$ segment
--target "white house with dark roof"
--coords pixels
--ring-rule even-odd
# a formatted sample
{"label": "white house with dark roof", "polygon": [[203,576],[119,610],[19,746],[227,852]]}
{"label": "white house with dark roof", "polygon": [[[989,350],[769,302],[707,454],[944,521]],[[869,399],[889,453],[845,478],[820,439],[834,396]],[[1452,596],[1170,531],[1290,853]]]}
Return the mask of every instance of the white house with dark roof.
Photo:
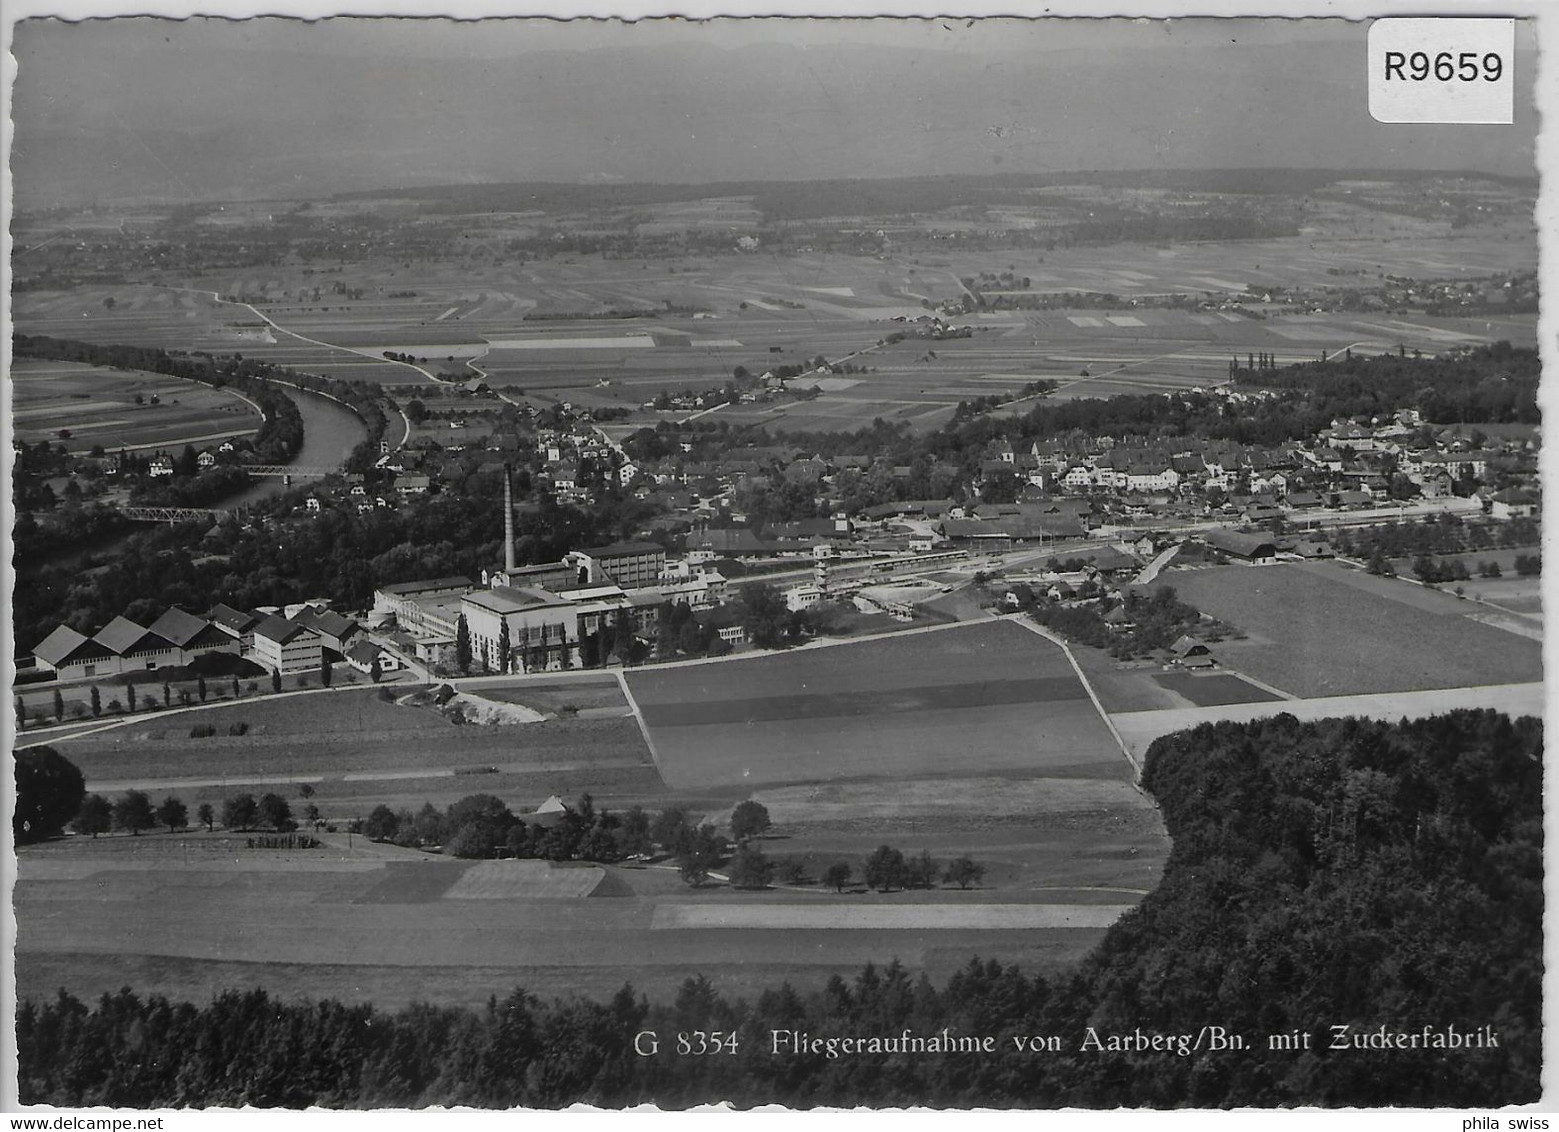
{"label": "white house with dark roof", "polygon": [[323,662],[323,644],[319,634],[306,626],[277,614],[267,618],[254,629],[254,660],[272,670],[285,674],[317,671]]}
{"label": "white house with dark roof", "polygon": [[35,661],[40,668],[55,672],[61,681],[117,674],[120,670],[118,657],[104,645],[65,625],[60,625],[32,650]]}
{"label": "white house with dark roof", "polygon": [[403,667],[399,656],[370,639],[364,637],[355,641],[346,652],[345,659],[353,668],[366,674],[371,672],[374,664],[377,660],[381,674],[398,671]]}

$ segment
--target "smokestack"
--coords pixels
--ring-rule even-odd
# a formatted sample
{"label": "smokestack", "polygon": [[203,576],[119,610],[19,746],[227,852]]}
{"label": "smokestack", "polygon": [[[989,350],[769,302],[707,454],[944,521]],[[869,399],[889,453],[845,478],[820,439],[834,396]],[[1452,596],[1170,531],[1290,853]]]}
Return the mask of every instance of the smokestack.
{"label": "smokestack", "polygon": [[[515,551],[515,540],[513,518],[512,485],[512,469],[509,463],[504,464],[504,546],[506,576],[512,574],[516,570]],[[509,577],[505,577],[505,584],[509,583]]]}

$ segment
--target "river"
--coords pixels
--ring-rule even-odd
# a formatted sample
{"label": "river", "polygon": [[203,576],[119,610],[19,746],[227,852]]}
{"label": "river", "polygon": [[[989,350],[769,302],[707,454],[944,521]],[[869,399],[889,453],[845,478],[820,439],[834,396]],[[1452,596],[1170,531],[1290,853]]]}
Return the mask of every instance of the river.
{"label": "river", "polygon": [[[358,416],[340,403],[321,395],[283,385],[282,390],[298,405],[303,425],[303,445],[292,462],[301,467],[340,468],[353,449],[367,437],[367,428]],[[303,481],[294,480],[289,486],[279,477],[263,477],[242,493],[223,502],[220,506],[230,508],[251,504],[297,486]]]}
{"label": "river", "polygon": [[[340,403],[315,393],[284,385],[281,390],[298,406],[302,420],[304,439],[300,451],[292,462],[301,467],[341,468],[354,447],[367,438],[367,428],[358,416]],[[129,533],[113,536],[94,543],[80,545],[50,558],[47,564],[68,568],[82,566],[92,557],[111,553],[123,546],[134,533],[134,529]],[[241,493],[214,505],[226,510],[252,504],[292,489],[305,481],[294,480],[290,485],[280,477],[258,478]],[[138,524],[135,529],[144,529],[144,525]]]}

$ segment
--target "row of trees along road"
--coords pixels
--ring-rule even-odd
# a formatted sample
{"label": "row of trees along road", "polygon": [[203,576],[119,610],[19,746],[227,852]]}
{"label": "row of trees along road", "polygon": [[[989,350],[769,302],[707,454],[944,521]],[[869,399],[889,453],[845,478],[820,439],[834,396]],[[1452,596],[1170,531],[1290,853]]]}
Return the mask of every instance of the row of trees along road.
{"label": "row of trees along road", "polygon": [[[141,831],[164,825],[172,832],[188,827],[189,810],[178,796],[168,795],[155,807],[145,792],[132,789],[113,802],[95,793],[85,795],[70,825],[74,832],[94,836],[117,829],[138,836]],[[258,827],[288,833],[297,828],[288,801],[276,793],[267,793],[257,799],[250,793],[242,793],[224,800],[221,812],[222,825],[230,831],[247,831]],[[213,831],[217,815],[211,803],[203,802],[196,809],[196,822]],[[318,807],[310,804],[309,820],[318,821]]]}

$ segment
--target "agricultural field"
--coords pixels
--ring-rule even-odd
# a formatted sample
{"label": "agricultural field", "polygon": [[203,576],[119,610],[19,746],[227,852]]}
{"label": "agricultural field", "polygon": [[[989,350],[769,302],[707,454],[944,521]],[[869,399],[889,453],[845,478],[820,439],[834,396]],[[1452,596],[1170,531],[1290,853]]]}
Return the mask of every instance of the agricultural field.
{"label": "agricultural field", "polygon": [[138,837],[79,838],[22,852],[14,898],[19,928],[15,952],[18,996],[44,999],[61,987],[89,999],[133,981],[140,991],[202,1001],[226,986],[261,986],[285,998],[329,996],[390,1007],[421,1000],[476,1006],[521,984],[532,993],[610,995],[628,981],[639,991],[670,997],[683,980],[700,972],[725,991],[787,978],[804,987],[819,987],[831,973],[896,958],[941,980],[975,954],[1017,961],[1028,970],[1055,971],[1087,950],[1146,884],[1115,892],[1034,894],[993,904],[991,888],[888,895],[838,893],[813,886],[750,895],[718,886],[690,891],[671,869],[655,867],[556,867],[533,861],[461,862],[328,836],[329,848],[307,851],[249,850],[240,837],[148,833]]}
{"label": "agricultural field", "polygon": [[[382,701],[377,690],[365,688],[250,700],[199,711],[136,718],[120,727],[50,744],[81,768],[91,790],[107,794],[130,788],[177,793],[191,809],[204,800],[216,805],[238,791],[289,793],[306,782],[326,819],[343,821],[365,815],[378,804],[419,808],[425,800],[442,807],[470,793],[487,792],[505,797],[516,811],[533,808],[553,793],[592,793],[604,807],[619,809],[656,798],[665,793],[636,724],[629,718],[561,718],[514,725],[458,725],[434,710]],[[189,736],[196,724],[214,726],[218,734],[204,739]],[[233,724],[247,724],[244,735],[228,735]]]}
{"label": "agricultural field", "polygon": [[1180,597],[1205,613],[1238,627],[1247,636],[1218,643],[1213,650],[1221,664],[1304,698],[1536,682],[1542,679],[1541,640],[1502,628],[1483,605],[1405,581],[1379,578],[1333,563],[1308,563],[1261,567],[1232,566],[1167,572],[1155,585],[1173,587]]}
{"label": "agricultural field", "polygon": [[233,392],[157,374],[32,359],[16,359],[10,369],[15,437],[20,443],[62,443],[72,452],[85,453],[98,444],[105,449],[167,449],[176,453],[187,443],[202,448],[230,438],[252,435],[261,425],[261,414],[253,404]]}
{"label": "agricultural field", "polygon": [[[423,999],[478,1004],[521,983],[533,992],[609,994],[630,980],[637,990],[670,995],[692,973],[732,991],[758,980],[818,987],[831,973],[893,958],[941,979],[976,953],[1049,973],[1077,960],[1156,882],[1169,842],[1059,648],[1014,624],[996,622],[757,657],[626,674],[672,785],[662,783],[634,719],[588,716],[626,708],[617,680],[580,676],[472,681],[470,692],[540,710],[578,707],[578,715],[517,726],[456,726],[435,711],[383,701],[377,688],[308,693],[156,718],[55,745],[84,770],[90,788],[112,795],[132,786],[214,804],[240,789],[295,794],[305,782],[328,821],[360,816],[374,805],[443,806],[471,792],[494,792],[520,813],[554,791],[572,800],[587,789],[606,808],[683,806],[697,818],[723,824],[735,803],[750,796],[766,805],[775,825],[759,844],[770,856],[800,863],[807,883],[739,893],[721,881],[691,890],[664,864],[554,867],[536,861],[464,862],[325,832],[319,850],[251,850],[225,830],[67,838],[23,850],[16,898],[20,994],[51,994],[59,985],[91,997],[134,976],[145,989],[199,1000],[232,983],[388,1005]],[[887,894],[825,889],[814,880],[834,861],[860,862],[883,842],[943,862],[967,853],[987,870],[979,885]],[[770,762],[791,744],[785,775],[741,775],[751,751],[679,747],[681,730],[731,735]],[[247,735],[189,739],[192,721],[249,724]],[[823,750],[820,730],[798,731],[797,716],[828,712],[819,719],[848,743]],[[903,753],[865,749],[867,734],[885,726]],[[890,721],[897,716],[927,733],[918,739]],[[680,730],[654,720],[698,718]],[[138,912],[123,930],[127,903]]]}
{"label": "agricultural field", "polygon": [[1160,686],[1167,688],[1198,706],[1210,706],[1245,703],[1262,703],[1278,701],[1282,698],[1234,675],[1224,673],[1202,674],[1180,672],[1156,674],[1154,678]]}
{"label": "agricultural field", "polygon": [[970,775],[995,771],[1041,773],[1061,765],[1124,763],[1061,649],[1017,624],[1000,622],[901,635],[886,639],[728,662],[629,673],[627,683],[647,728],[661,773],[672,787],[870,778],[902,780],[929,775]]}
{"label": "agricultural field", "polygon": [[[1171,390],[1223,380],[1230,356],[1266,351],[1283,364],[1350,347],[1371,353],[1403,347],[1431,352],[1487,340],[1535,343],[1535,315],[1460,318],[1380,313],[1321,314],[1135,309],[976,312],[952,321],[976,328],[973,338],[878,345],[932,305],[964,295],[960,278],[1005,268],[1030,279],[1031,292],[1090,291],[1131,299],[1173,293],[1220,297],[1245,294],[1248,287],[1376,285],[1388,275],[1453,279],[1532,269],[1531,240],[1450,233],[1440,226],[1346,209],[1306,237],[1243,242],[883,255],[700,255],[650,260],[583,255],[507,265],[496,260],[412,262],[379,257],[324,272],[289,264],[254,273],[183,279],[167,286],[131,285],[17,293],[15,319],[20,331],[180,349],[241,352],[300,369],[400,386],[480,376],[534,405],[563,400],[593,408],[628,408],[633,424],[653,424],[661,417],[640,407],[662,391],[703,390],[725,383],[738,365],[755,374],[821,357],[867,370],[821,378],[817,396],[720,407],[719,419],[783,431],[846,430],[868,426],[875,417],[927,431],[948,421],[958,401],[983,396],[1016,397],[1030,381],[1055,380],[1064,399]],[[702,224],[701,216],[744,214],[742,202],[685,202],[650,224]],[[386,360],[385,352],[411,355],[413,363]]]}

